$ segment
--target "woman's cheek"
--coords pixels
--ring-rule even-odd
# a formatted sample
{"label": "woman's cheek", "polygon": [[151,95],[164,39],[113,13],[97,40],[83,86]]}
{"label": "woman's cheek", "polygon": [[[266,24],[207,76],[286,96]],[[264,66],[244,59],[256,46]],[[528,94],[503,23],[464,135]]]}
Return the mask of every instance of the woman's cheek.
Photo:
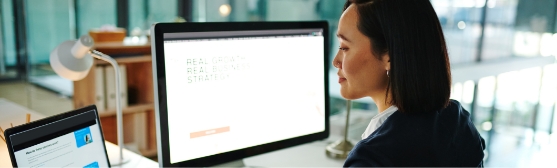
{"label": "woman's cheek", "polygon": [[345,71],[346,75],[353,75],[358,73],[362,68],[362,61],[358,60],[348,60],[343,67],[344,71]]}

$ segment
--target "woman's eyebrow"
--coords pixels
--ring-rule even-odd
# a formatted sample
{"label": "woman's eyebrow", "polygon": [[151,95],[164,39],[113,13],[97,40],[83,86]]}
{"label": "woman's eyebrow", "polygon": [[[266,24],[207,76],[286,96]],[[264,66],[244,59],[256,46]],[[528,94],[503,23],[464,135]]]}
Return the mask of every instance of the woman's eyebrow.
{"label": "woman's eyebrow", "polygon": [[337,33],[336,36],[341,39],[345,41],[350,42],[350,40],[349,40],[343,35],[339,33]]}

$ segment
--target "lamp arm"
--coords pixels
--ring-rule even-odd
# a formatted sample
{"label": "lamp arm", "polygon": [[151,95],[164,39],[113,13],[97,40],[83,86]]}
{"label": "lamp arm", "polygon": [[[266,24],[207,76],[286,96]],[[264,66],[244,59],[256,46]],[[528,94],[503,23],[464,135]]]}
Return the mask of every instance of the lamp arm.
{"label": "lamp arm", "polygon": [[[349,120],[351,108],[352,103],[351,100],[347,100],[346,103],[347,103],[346,106],[346,120],[345,125],[344,138],[344,142],[347,142],[348,140],[347,135],[348,137],[349,125],[349,121],[351,120]],[[345,143],[343,147],[345,151],[350,151],[346,149],[347,145]]]}
{"label": "lamp arm", "polygon": [[123,157],[123,129],[122,122],[123,124],[122,118],[123,118],[121,102],[121,76],[120,69],[117,62],[111,57],[101,52],[94,50],[90,50],[90,53],[92,57],[108,62],[113,66],[116,74],[115,73],[116,89],[116,100],[117,122],[117,135],[119,150],[120,159],[120,163],[123,163],[124,158]]}

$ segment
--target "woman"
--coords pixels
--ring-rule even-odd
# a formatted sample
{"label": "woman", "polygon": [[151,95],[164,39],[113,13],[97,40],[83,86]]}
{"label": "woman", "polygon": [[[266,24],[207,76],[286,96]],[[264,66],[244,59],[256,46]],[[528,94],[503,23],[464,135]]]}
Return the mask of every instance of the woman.
{"label": "woman", "polygon": [[347,99],[356,99],[368,96],[374,100],[380,113],[372,119],[368,127],[362,136],[363,140],[356,145],[349,155],[345,163],[344,167],[375,166],[442,166],[446,167],[465,166],[483,166],[483,157],[484,141],[469,118],[469,114],[456,100],[449,100],[451,83],[449,60],[442,30],[435,11],[428,0],[347,0],[343,13],[339,21],[337,34],[340,44],[339,50],[333,61],[334,66],[338,69],[339,80],[342,96]]}

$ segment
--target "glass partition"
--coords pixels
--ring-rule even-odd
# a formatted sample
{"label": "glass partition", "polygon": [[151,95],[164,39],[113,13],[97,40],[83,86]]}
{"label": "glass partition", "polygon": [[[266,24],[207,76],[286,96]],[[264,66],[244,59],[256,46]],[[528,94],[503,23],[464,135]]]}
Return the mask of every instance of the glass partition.
{"label": "glass partition", "polygon": [[15,46],[15,34],[13,24],[14,26],[13,11],[12,7],[13,5],[11,0],[2,0],[0,5],[1,9],[0,8],[1,13],[0,18],[0,35],[1,39],[0,46],[0,81],[5,80],[11,80],[19,78],[21,73],[17,71],[17,58]]}

